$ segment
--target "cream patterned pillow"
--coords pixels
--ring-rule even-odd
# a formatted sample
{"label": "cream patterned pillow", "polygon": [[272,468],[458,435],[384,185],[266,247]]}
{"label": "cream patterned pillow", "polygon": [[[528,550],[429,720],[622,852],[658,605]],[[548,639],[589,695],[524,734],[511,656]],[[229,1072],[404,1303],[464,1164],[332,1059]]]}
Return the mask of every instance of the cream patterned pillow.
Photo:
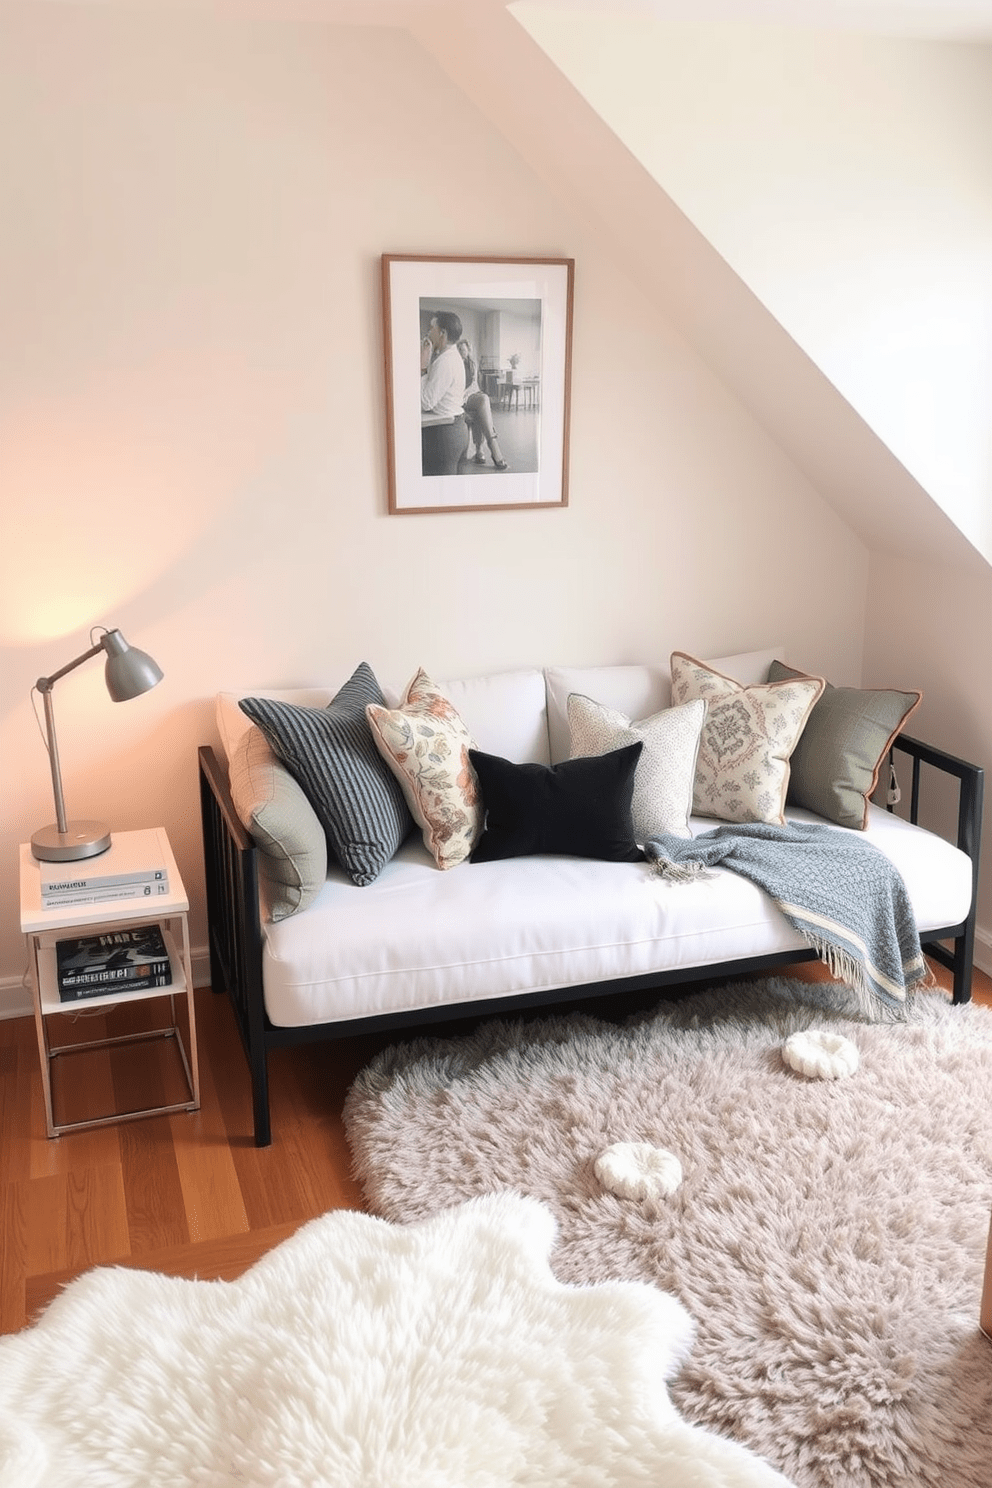
{"label": "cream patterned pillow", "polygon": [[685,653],[671,654],[672,696],[674,704],[702,698],[709,704],[702,730],[692,802],[697,813],[733,822],[759,821],[782,825],[790,772],[789,760],[813,707],[824,688],[824,679],[811,677],[745,687]]}
{"label": "cream patterned pillow", "polygon": [[702,726],[707,712],[707,703],[700,698],[659,712],[645,720],[634,722],[625,714],[574,692],[567,699],[572,758],[603,754],[641,740],[644,744],[636,768],[632,802],[633,836],[639,844],[658,834],[691,837],[688,820],[692,807],[694,778]]}
{"label": "cream patterned pillow", "polygon": [[452,703],[421,668],[408,686],[397,709],[371,704],[365,710],[376,746],[399,783],[414,818],[421,827],[425,844],[440,869],[453,867],[467,858],[482,831],[483,809],[476,773],[467,753],[476,744]]}

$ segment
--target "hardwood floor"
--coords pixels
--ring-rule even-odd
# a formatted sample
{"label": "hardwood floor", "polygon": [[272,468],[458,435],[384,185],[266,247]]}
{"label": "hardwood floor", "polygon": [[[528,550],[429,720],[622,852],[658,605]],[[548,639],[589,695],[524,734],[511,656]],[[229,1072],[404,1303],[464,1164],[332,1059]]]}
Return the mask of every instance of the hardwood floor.
{"label": "hardwood floor", "polygon": [[[388,1039],[358,1038],[276,1052],[270,1060],[274,1145],[263,1150],[253,1147],[248,1071],[227,1000],[203,988],[196,993],[202,1110],[110,1125],[46,1139],[36,1034],[32,1018],[0,1021],[0,1332],[14,1332],[33,1319],[67,1280],[96,1264],[128,1264],[180,1275],[230,1279],[307,1220],[335,1207],[362,1208],[362,1194],[351,1173],[341,1114],[345,1094],[356,1073]],[[147,1045],[70,1057],[65,1062],[63,1099],[72,1107],[100,1098],[121,1109],[131,1096],[138,1103],[167,1090],[170,1074],[161,1048]],[[155,1004],[145,1003],[114,1011],[113,1033],[150,1014]],[[974,998],[992,1007],[992,979],[976,972]],[[801,963],[788,973],[815,979],[826,975],[817,963]],[[94,1037],[97,1019],[88,1017],[86,1037]]]}

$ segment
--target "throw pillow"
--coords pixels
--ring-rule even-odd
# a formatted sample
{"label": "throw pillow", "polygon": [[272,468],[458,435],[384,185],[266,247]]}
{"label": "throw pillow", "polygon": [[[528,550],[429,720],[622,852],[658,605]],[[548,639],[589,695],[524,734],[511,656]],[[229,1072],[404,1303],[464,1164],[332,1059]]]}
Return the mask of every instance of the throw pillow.
{"label": "throw pillow", "polygon": [[572,758],[602,754],[641,740],[644,746],[636,767],[632,804],[633,832],[638,843],[663,833],[691,837],[688,820],[692,807],[694,779],[701,732],[708,704],[700,698],[659,712],[645,720],[634,722],[625,714],[573,692],[567,702]]}
{"label": "throw pillow", "polygon": [[[792,757],[788,801],[815,812],[837,824],[860,830],[867,826],[869,800],[877,785],[880,769],[892,743],[922,699],[920,691],[874,690],[832,686],[827,683],[809,718]],[[807,677],[776,660],[769,669],[769,682]]]}
{"label": "throw pillow", "polygon": [[477,773],[485,809],[485,829],[472,855],[473,864],[533,854],[559,854],[623,862],[643,861],[643,855],[634,838],[631,810],[636,766],[644,744],[640,741],[602,755],[578,758],[550,766],[533,763],[518,764],[472,749],[469,757]]}
{"label": "throw pillow", "polygon": [[327,875],[327,844],[324,830],[300,785],[278,760],[259,727],[249,726],[234,748],[229,771],[230,790],[235,809],[259,849],[259,869],[269,917],[277,922],[307,908],[319,894]]}
{"label": "throw pillow", "polygon": [[708,701],[708,713],[702,729],[693,796],[695,812],[733,822],[765,822],[782,825],[790,771],[788,762],[812,709],[824,688],[823,678],[802,678],[745,687],[685,653],[675,652],[671,659],[673,703],[683,703],[699,697]]}
{"label": "throw pillow", "polygon": [[421,826],[425,844],[439,869],[447,869],[464,860],[475,845],[482,827],[482,809],[475,773],[468,756],[475,743],[454,706],[421,667],[411,681],[398,708],[370,705],[366,711],[375,745],[398,782],[415,821]]}
{"label": "throw pillow", "polygon": [[371,884],[397,851],[412,823],[400,788],[378,754],[366,716],[366,706],[385,700],[371,668],[363,662],[325,708],[314,708],[261,698],[242,698],[240,708],[259,726],[276,754],[301,786],[325,831],[329,847],[350,880],[359,887]]}

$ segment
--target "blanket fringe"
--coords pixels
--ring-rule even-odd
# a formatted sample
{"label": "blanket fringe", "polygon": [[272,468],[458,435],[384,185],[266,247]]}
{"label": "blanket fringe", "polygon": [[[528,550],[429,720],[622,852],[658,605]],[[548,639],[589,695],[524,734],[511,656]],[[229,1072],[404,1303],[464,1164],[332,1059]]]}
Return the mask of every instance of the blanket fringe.
{"label": "blanket fringe", "polygon": [[690,859],[680,863],[659,857],[652,857],[649,861],[653,872],[669,881],[686,883],[714,877],[714,872],[700,859]]}
{"label": "blanket fringe", "polygon": [[804,937],[834,978],[849,985],[854,993],[860,1013],[869,1022],[889,1021],[894,1022],[905,1021],[905,1006],[896,1002],[886,994],[881,994],[869,977],[862,963],[855,957],[834,943],[805,931]]}

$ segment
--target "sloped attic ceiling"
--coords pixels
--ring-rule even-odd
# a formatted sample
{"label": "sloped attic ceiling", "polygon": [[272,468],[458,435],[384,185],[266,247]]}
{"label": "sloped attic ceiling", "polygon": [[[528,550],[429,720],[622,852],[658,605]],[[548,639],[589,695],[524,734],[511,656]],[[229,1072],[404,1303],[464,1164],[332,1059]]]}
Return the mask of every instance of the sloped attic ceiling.
{"label": "sloped attic ceiling", "polygon": [[[426,9],[407,0],[404,22],[447,73],[506,136],[548,188],[595,225],[624,269],[679,328],[872,550],[985,570],[992,553],[982,555],[704,236],[501,3],[476,0],[457,6]],[[986,21],[992,21],[991,4],[984,6]],[[775,0],[753,0],[766,8]],[[654,8],[673,10],[658,0]]]}
{"label": "sloped attic ceiling", "polygon": [[519,0],[512,12],[647,170],[978,549],[992,555],[992,45],[785,25],[661,21],[629,12],[563,11],[540,0]]}

